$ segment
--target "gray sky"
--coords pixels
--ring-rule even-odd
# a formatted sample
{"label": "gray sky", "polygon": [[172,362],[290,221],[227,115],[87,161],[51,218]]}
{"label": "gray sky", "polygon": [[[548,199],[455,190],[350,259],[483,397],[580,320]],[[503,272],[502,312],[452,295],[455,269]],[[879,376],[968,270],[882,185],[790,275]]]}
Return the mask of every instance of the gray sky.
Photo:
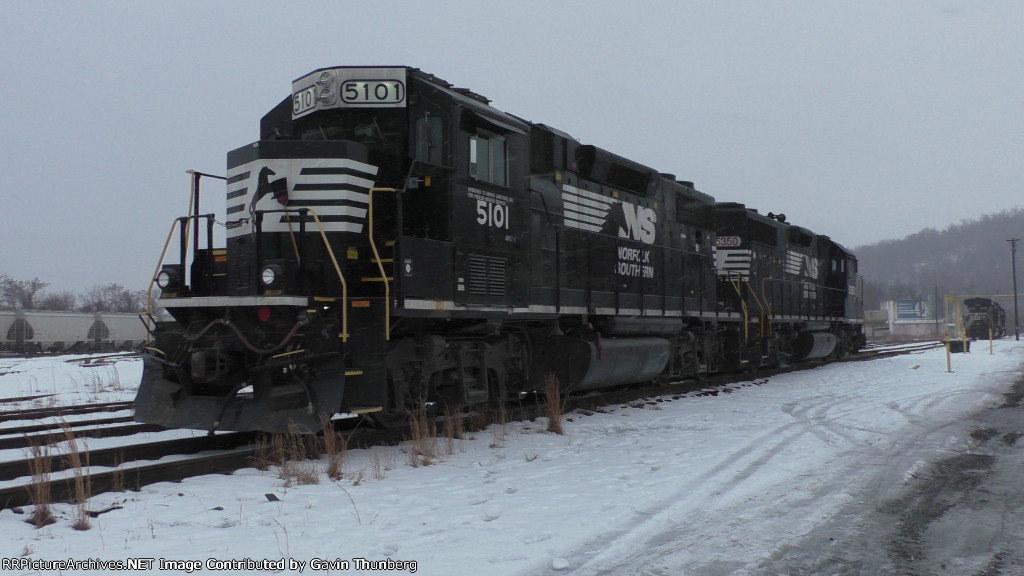
{"label": "gray sky", "polygon": [[[78,290],[113,281],[132,288],[146,288],[172,220],[187,210],[189,168],[223,175],[226,151],[257,140],[259,118],[290,93],[291,81],[319,67],[342,65],[411,65],[485,95],[500,109],[565,130],[579,139],[690,181],[717,199],[786,214],[790,220],[852,247],[947,225],[1021,205],[1019,188],[1024,178],[1024,7],[1019,1],[669,1],[359,2],[19,2],[0,0],[0,167],[0,198],[0,273],[52,282],[51,290]],[[223,186],[212,182],[205,189],[204,210],[224,214]]]}

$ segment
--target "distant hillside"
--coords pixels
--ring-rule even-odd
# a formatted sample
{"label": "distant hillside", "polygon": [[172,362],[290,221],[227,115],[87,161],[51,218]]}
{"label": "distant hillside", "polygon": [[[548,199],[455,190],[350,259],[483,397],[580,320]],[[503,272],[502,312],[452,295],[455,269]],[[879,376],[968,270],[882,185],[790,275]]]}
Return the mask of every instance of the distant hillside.
{"label": "distant hillside", "polygon": [[[966,220],[940,231],[929,228],[899,240],[890,240],[855,248],[860,270],[865,279],[865,296],[867,309],[877,309],[882,301],[903,298],[921,299],[931,302],[937,287],[940,297],[946,294],[1012,294],[1011,255],[1009,237],[1024,238],[1024,210],[1015,208],[975,220]],[[1017,243],[1018,292],[1024,291],[1024,242]]]}

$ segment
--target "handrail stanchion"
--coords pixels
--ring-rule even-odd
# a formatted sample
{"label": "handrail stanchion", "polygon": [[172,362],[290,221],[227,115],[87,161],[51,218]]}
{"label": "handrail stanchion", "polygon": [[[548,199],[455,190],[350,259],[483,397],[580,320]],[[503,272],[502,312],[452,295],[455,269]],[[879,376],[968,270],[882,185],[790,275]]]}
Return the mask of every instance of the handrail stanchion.
{"label": "handrail stanchion", "polygon": [[369,191],[368,216],[369,223],[368,232],[369,241],[374,258],[379,270],[384,287],[385,295],[385,340],[390,340],[390,285],[374,240],[373,195],[374,192],[395,192],[395,188],[371,188]]}

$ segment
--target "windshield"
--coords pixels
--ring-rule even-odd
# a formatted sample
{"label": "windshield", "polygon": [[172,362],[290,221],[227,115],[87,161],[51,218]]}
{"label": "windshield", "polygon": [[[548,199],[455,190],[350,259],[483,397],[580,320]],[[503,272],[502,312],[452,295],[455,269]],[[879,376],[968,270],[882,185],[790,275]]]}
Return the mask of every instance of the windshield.
{"label": "windshield", "polygon": [[406,140],[406,122],[404,110],[382,109],[373,109],[355,110],[347,109],[322,112],[311,115],[296,121],[296,130],[301,140],[346,140],[361,143],[374,150],[381,150],[400,155],[404,149]]}

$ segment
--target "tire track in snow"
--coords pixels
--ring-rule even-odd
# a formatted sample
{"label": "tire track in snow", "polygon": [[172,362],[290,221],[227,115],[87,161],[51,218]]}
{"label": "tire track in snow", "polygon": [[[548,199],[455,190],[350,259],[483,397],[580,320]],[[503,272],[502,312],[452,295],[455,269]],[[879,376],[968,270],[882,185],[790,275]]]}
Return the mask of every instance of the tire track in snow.
{"label": "tire track in snow", "polygon": [[[739,507],[758,497],[740,490],[744,483],[751,480],[757,482],[756,473],[781,456],[791,459],[793,466],[773,466],[790,470],[789,475],[761,483],[765,493],[775,494],[757,504],[767,509],[773,506],[785,508],[781,513],[792,515],[795,522],[813,521],[803,532],[827,520],[847,503],[847,486],[860,484],[878,471],[856,459],[835,467],[822,479],[820,472],[813,478],[807,472],[800,454],[791,454],[795,450],[806,446],[808,453],[825,445],[824,458],[830,458],[840,451],[859,448],[870,444],[867,438],[859,437],[850,431],[875,432],[868,426],[854,427],[836,423],[837,419],[860,413],[870,413],[874,407],[846,409],[850,404],[863,397],[864,391],[823,395],[780,405],[776,420],[791,419],[749,439],[699,476],[684,480],[685,485],[662,501],[664,508],[629,520],[617,528],[587,542],[585,548],[568,556],[568,564],[577,568],[569,572],[562,570],[541,573],[581,576],[603,576],[615,574],[635,574],[638,566],[650,565],[650,560],[678,554],[712,536],[723,537],[723,527],[714,520],[702,524],[700,519],[709,514],[714,518],[720,518],[721,510]],[[747,532],[749,527],[741,525],[734,529],[740,534]],[[788,500],[790,507],[779,505]]]}
{"label": "tire track in snow", "polygon": [[[730,453],[708,471],[691,480],[663,502],[667,506],[660,511],[636,517],[617,529],[587,542],[585,550],[578,551],[569,558],[569,565],[578,567],[571,572],[553,571],[549,574],[571,574],[577,576],[616,574],[621,570],[636,566],[642,559],[650,554],[650,547],[674,541],[680,528],[680,519],[701,516],[703,511],[720,505],[736,488],[749,479],[756,471],[808,433],[806,423],[790,422],[760,434],[746,443],[738,450]],[[746,462],[740,469],[736,466]]]}

